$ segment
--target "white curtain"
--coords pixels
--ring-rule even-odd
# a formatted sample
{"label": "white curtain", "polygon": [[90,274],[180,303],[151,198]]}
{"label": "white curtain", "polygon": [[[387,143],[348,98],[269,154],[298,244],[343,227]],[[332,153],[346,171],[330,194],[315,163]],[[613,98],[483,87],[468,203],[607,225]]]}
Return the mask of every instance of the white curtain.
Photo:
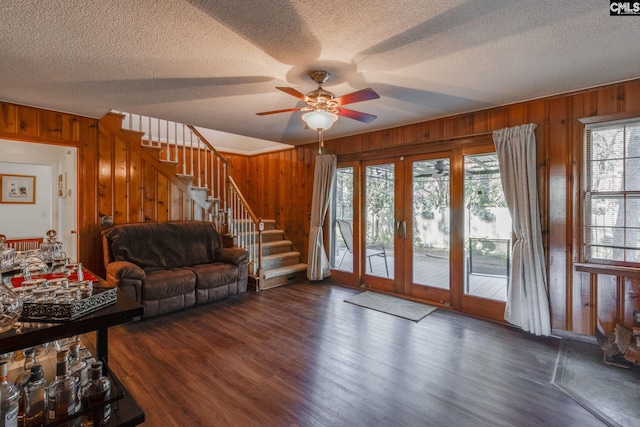
{"label": "white curtain", "polygon": [[546,271],[541,232],[536,177],[536,156],[535,123],[502,129],[492,133],[498,157],[502,184],[508,208],[512,218],[513,229],[516,240],[513,247],[511,279],[505,310],[505,320],[533,334],[547,336],[551,334],[551,327],[549,303],[547,294]]}
{"label": "white curtain", "polygon": [[316,156],[315,165],[314,182],[309,237],[309,244],[307,268],[307,278],[310,280],[321,280],[331,275],[330,264],[325,251],[323,241],[323,231],[322,227],[328,210],[333,182],[336,170],[337,159],[335,155],[324,154]]}

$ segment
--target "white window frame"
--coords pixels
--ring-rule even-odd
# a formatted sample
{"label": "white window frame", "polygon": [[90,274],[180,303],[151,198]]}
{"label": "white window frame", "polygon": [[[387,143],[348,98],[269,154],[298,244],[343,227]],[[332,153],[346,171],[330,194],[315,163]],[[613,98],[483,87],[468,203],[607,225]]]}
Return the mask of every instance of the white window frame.
{"label": "white window frame", "polygon": [[[640,117],[630,118],[631,119],[605,121],[586,124],[584,130],[583,159],[583,195],[582,202],[583,224],[583,258],[585,262],[595,264],[619,265],[633,267],[640,267],[640,261],[627,259],[627,250],[640,250],[640,241],[633,247],[628,246],[625,238],[621,241],[613,241],[609,244],[598,242],[592,243],[591,230],[600,226],[591,224],[592,213],[590,201],[595,197],[604,198],[620,198],[624,200],[622,208],[626,210],[626,201],[630,196],[640,197],[640,190],[629,190],[625,189],[612,191],[597,191],[590,188],[592,174],[591,167],[594,162],[590,157],[591,133],[596,130],[600,130],[619,127],[624,128],[629,125],[640,126]],[[595,256],[595,248],[600,248],[623,251],[623,259],[614,259]],[[624,225],[622,235],[627,236],[626,230],[633,228]],[[624,161],[629,158],[625,150],[622,159],[624,169]],[[622,176],[624,187],[624,178],[625,174],[623,169]],[[608,227],[601,225],[603,229]]]}

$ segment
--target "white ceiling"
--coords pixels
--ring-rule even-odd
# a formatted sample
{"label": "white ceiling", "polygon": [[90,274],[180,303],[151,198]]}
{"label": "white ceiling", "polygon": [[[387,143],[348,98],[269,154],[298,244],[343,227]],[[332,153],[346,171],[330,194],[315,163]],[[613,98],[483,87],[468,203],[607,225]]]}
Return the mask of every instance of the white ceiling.
{"label": "white ceiling", "polygon": [[301,101],[274,88],[279,85],[293,87],[304,93],[316,88],[307,72],[323,68],[334,76],[324,87],[339,96],[370,86],[382,97],[348,106],[352,109],[379,116],[370,125],[342,117],[325,135],[327,139],[400,125],[640,77],[640,16],[609,17],[609,2],[601,0],[370,0],[366,1],[248,0],[211,1],[203,0],[113,0],[96,2],[83,0],[12,0],[0,2],[0,100],[99,118],[112,109],[177,121],[231,134],[211,141],[217,147],[223,141],[241,151],[261,151],[272,142],[298,145],[318,140],[315,133],[305,129],[299,112],[257,116],[257,112],[301,106]]}

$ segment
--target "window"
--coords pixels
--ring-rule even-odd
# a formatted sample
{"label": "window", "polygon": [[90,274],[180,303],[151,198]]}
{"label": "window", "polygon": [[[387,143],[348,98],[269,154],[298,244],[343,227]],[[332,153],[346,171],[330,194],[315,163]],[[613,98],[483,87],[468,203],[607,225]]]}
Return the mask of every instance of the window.
{"label": "window", "polygon": [[587,262],[640,266],[640,118],[633,121],[601,123],[586,126],[584,221],[584,255]]}
{"label": "window", "polygon": [[[353,219],[353,202],[354,196],[353,192],[354,176],[354,171],[353,167],[344,167],[336,169],[335,187],[333,193],[333,204],[332,202],[334,225],[332,228],[332,248],[330,257],[332,268],[349,272],[353,272],[353,261],[352,236],[350,232]],[[340,222],[345,225],[342,229],[340,226]]]}

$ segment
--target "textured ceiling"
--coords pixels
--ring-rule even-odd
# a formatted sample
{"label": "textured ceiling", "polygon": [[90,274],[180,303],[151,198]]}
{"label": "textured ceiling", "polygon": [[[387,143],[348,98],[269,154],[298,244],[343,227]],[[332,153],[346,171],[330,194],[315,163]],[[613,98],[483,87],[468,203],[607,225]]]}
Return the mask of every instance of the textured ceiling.
{"label": "textured ceiling", "polygon": [[252,138],[227,138],[226,144],[236,144],[238,150],[254,151],[255,138],[294,145],[318,140],[314,132],[305,129],[298,112],[257,117],[256,112],[301,106],[301,101],[274,88],[287,85],[305,93],[315,88],[307,72],[325,68],[333,77],[324,87],[339,96],[370,86],[382,97],[348,106],[352,109],[379,116],[369,125],[342,117],[325,135],[327,139],[405,124],[640,77],[640,17],[609,17],[609,2],[598,0],[445,0],[371,0],[365,1],[247,0],[212,1],[200,0],[113,0],[97,2],[82,0],[13,0],[0,2],[0,100],[97,117],[113,109],[167,119]]}

